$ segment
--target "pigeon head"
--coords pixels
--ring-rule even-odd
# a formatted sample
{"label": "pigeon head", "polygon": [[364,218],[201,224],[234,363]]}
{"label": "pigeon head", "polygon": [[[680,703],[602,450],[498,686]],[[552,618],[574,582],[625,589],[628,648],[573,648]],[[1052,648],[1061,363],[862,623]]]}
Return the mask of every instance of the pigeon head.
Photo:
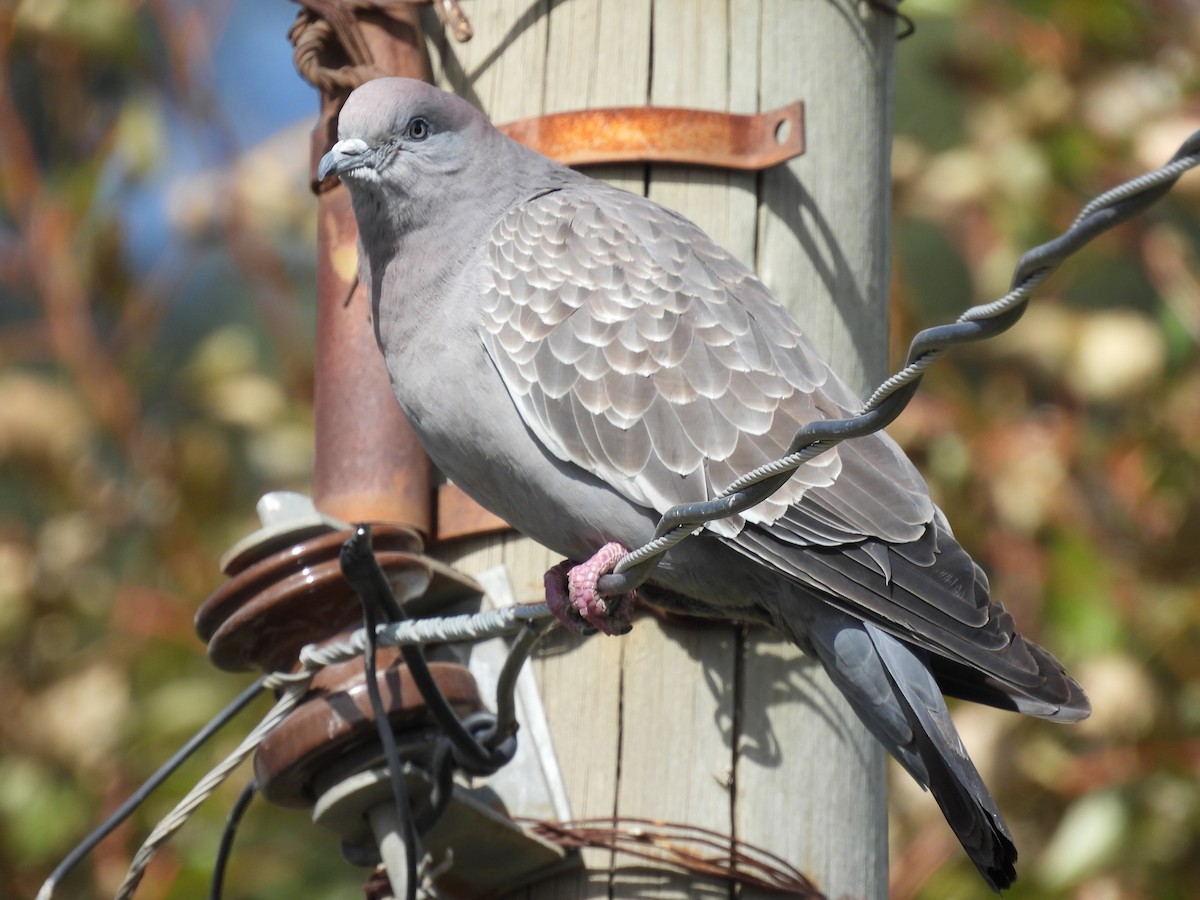
{"label": "pigeon head", "polygon": [[337,173],[353,193],[390,188],[402,194],[411,194],[425,180],[432,186],[468,167],[483,142],[477,136],[488,128],[485,118],[465,101],[423,82],[404,78],[380,78],[364,84],[351,94],[339,116],[338,141],[322,159],[318,168],[318,178]]}

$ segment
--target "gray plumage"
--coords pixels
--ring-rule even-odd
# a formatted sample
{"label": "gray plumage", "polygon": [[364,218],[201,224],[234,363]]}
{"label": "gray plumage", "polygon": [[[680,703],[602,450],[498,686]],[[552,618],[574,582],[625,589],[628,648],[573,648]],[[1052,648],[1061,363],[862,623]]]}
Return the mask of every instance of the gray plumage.
{"label": "gray plumage", "polygon": [[[321,173],[337,172],[350,189],[361,238],[361,276],[370,288],[375,326],[398,399],[435,463],[468,493],[530,537],[577,561],[611,540],[636,548],[650,537],[660,514],[677,503],[709,499],[739,475],[783,454],[796,429],[809,420],[851,415],[860,405],[758,279],[688,220],[645,199],[589,179],[510,141],[463,101],[420,82],[382,78],[355,91],[341,114],[338,143],[322,162]],[[1074,722],[1090,712],[1082,690],[1046,651],[1016,634],[1011,616],[989,598],[986,577],[958,545],[919,474],[890,437],[880,434],[840,444],[806,465],[770,500],[734,519],[716,521],[669,553],[641,593],[654,603],[690,612],[769,622],[817,656],[873,734],[936,799],[976,866],[995,889],[1012,883],[1016,853],[1004,823],[952,726],[942,692],[1036,716]]]}

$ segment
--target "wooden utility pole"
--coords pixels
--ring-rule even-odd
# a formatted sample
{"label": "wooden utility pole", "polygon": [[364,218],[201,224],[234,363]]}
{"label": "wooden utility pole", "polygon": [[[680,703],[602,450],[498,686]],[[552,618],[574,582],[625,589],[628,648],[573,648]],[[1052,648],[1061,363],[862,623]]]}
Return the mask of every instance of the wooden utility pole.
{"label": "wooden utility pole", "polygon": [[[753,114],[803,98],[807,111],[807,152],[801,159],[761,175],[675,167],[614,167],[590,172],[683,212],[760,273],[773,292],[790,306],[836,370],[863,392],[885,375],[890,189],[889,168],[894,19],[874,6],[852,0],[570,0],[490,0],[468,6],[476,37],[467,45],[453,42],[432,14],[423,15],[437,83],[479,105],[498,123],[564,110],[617,105],[677,105]],[[769,631],[646,617],[626,637],[579,639],[558,631],[535,664],[574,816],[640,816],[706,827],[774,851],[804,871],[830,897],[886,896],[886,801],[884,755],[817,664]],[[648,869],[595,850],[584,855],[588,870],[535,886],[515,897],[729,897],[727,885]],[[557,560],[542,548],[514,535],[495,535],[442,543],[434,553],[469,572],[504,564],[522,602],[541,598],[543,572]]]}

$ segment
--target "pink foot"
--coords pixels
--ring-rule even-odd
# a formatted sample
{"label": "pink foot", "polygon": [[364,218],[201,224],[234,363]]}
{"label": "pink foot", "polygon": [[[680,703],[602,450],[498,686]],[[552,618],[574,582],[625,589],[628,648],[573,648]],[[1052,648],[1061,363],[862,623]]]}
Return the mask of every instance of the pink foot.
{"label": "pink foot", "polygon": [[622,544],[614,542],[603,546],[590,560],[577,565],[567,560],[549,569],[544,576],[547,603],[552,613],[570,630],[580,632],[587,630],[589,625],[610,636],[629,632],[634,596],[633,590],[619,596],[603,597],[598,593],[597,584],[602,576],[610,573],[627,551]]}

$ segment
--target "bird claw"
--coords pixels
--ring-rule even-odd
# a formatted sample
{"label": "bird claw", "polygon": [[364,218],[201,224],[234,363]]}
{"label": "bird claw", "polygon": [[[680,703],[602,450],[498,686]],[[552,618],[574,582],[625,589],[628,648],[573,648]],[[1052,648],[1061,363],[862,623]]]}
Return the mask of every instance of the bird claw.
{"label": "bird claw", "polygon": [[547,603],[551,611],[565,627],[574,632],[585,633],[597,630],[610,635],[624,634],[631,630],[631,619],[634,595],[633,591],[613,596],[602,596],[597,589],[599,579],[612,571],[618,561],[628,552],[620,543],[613,542],[606,545],[584,563],[576,564],[568,560],[558,564],[546,572],[544,579]]}

